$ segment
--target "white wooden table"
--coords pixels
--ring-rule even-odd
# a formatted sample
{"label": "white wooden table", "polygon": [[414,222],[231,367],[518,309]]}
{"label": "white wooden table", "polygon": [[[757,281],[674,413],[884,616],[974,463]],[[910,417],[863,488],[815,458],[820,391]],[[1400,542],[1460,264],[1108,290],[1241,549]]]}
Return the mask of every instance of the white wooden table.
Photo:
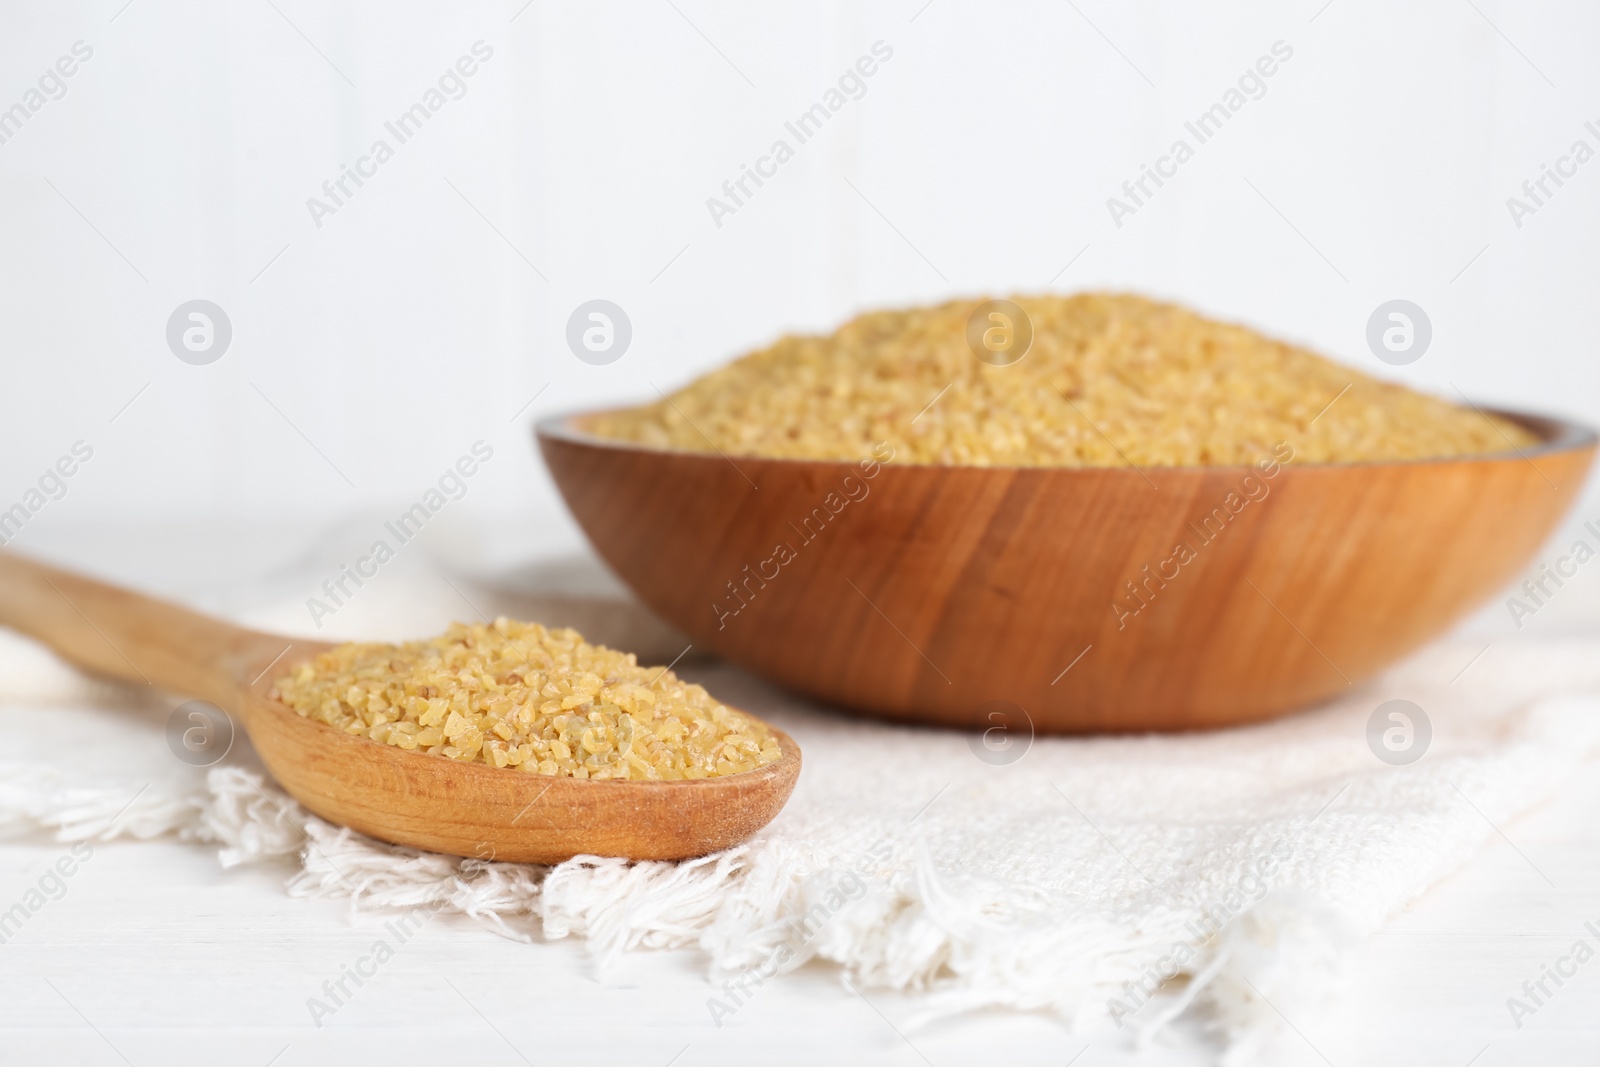
{"label": "white wooden table", "polygon": [[[1086,1039],[1045,1016],[985,1013],[906,1033],[910,1002],[894,995],[852,995],[829,967],[814,964],[767,986],[721,1029],[711,1021],[704,959],[692,953],[636,953],[602,976],[580,943],[517,944],[453,916],[431,920],[318,1028],[306,1003],[385,933],[385,916],[352,913],[342,902],[293,900],[284,893],[287,864],[222,871],[208,847],[159,841],[104,844],[66,880],[67,889],[0,947],[0,1064],[383,1064],[628,1062],[646,1065],[831,1061],[906,1065],[1208,1063],[1217,1052],[1203,1035],[1181,1032],[1139,1057],[1117,1036]],[[1586,921],[1600,929],[1600,777],[1592,766],[1545,808],[1507,826],[1467,869],[1433,889],[1362,948],[1344,992],[1319,1019],[1292,1019],[1263,1062],[1293,1065],[1591,1065],[1600,1062],[1600,956],[1588,963],[1517,1029],[1505,1003],[1581,938],[1600,948]],[[154,539],[112,540],[103,533],[47,546],[51,554],[161,588],[159,567],[140,574],[129,558],[152,550]],[[69,850],[36,836],[0,844],[0,909],[18,899]],[[217,554],[231,569],[267,550],[233,541]],[[204,570],[192,545],[168,544],[189,574]],[[170,578],[172,592],[207,597]]]}

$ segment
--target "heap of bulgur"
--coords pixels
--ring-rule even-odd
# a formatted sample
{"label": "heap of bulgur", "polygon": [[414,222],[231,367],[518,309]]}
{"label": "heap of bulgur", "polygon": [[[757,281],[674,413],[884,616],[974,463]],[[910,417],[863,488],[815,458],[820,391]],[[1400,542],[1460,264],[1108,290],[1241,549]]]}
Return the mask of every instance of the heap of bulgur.
{"label": "heap of bulgur", "polygon": [[345,732],[405,749],[544,775],[594,779],[696,779],[751,771],[781,758],[777,737],[759,720],[716,702],[702,687],[682,681],[667,669],[640,667],[633,656],[587,642],[576,632],[499,618],[493,624],[453,624],[442,637],[402,644],[344,644],[321,654],[277,680],[270,694],[301,714]]}
{"label": "heap of bulgur", "polygon": [[858,460],[886,441],[898,462],[977,466],[1183,466],[1252,463],[1287,441],[1299,462],[1386,461],[1496,452],[1535,443],[1532,435],[1516,424],[1376,379],[1298,347],[1167,304],[1129,295],[1014,297],[1031,321],[1034,341],[1023,359],[1000,367],[977,359],[967,340],[968,320],[980,301],[954,301],[935,307],[865,313],[828,336],[790,336],[695,381],[663,401],[593,418],[587,428],[599,435],[654,447],[773,457]]}

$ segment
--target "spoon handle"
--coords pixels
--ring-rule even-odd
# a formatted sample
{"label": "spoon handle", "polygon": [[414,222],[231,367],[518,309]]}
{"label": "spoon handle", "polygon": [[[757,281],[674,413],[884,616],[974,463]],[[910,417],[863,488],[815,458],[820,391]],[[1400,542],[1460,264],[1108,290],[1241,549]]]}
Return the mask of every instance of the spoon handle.
{"label": "spoon handle", "polygon": [[229,710],[236,708],[242,691],[253,681],[245,671],[265,667],[279,648],[289,645],[289,640],[241,628],[169,603],[26,559],[10,552],[0,552],[0,623],[37,638],[76,665],[100,674],[210,701]]}

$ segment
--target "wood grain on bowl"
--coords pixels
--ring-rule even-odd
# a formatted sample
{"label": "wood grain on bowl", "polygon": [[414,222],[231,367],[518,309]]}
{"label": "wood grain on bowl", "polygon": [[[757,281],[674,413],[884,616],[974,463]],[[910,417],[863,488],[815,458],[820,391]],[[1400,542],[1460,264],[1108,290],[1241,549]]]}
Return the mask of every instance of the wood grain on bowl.
{"label": "wood grain on bowl", "polygon": [[651,449],[603,440],[583,432],[582,417],[546,420],[537,429],[542,452],[567,503],[602,557],[645,603],[704,647],[821,700],[875,715],[972,726],[988,701],[1015,702],[1042,731],[1150,730],[1216,726],[1271,717],[1344,691],[1428,640],[1511,579],[1570,507],[1592,461],[1596,437],[1581,427],[1503,412],[1534,431],[1544,442],[1535,449],[1429,461],[1299,465],[1268,454],[1259,467],[1123,468],[989,468],[819,461],[787,460]]}

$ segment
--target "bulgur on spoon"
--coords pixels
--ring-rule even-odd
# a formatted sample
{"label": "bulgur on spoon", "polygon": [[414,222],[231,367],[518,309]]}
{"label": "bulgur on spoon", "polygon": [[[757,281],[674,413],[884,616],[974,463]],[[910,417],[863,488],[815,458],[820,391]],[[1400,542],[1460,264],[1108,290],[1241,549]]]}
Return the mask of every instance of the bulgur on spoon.
{"label": "bulgur on spoon", "polygon": [[279,678],[268,696],[340,731],[404,749],[543,775],[585,779],[660,780],[697,779],[752,771],[782,758],[777,738],[761,721],[716,702],[701,686],[683,682],[668,669],[640,667],[633,655],[588,643],[572,629],[551,629],[502,617],[489,624],[455,624],[441,637],[402,644],[341,644]]}
{"label": "bulgur on spoon", "polygon": [[287,793],[316,815],[387,842],[480,859],[553,864],[580,854],[678,860],[739,844],[772,820],[788,799],[800,770],[800,750],[783,732],[717,701],[664,668],[642,668],[632,656],[584,642],[575,632],[501,620],[491,625],[455,627],[439,638],[400,645],[338,645],[247,630],[156,599],[0,551],[0,623],[28,633],[87,670],[210,702],[240,720],[259,757]]}

